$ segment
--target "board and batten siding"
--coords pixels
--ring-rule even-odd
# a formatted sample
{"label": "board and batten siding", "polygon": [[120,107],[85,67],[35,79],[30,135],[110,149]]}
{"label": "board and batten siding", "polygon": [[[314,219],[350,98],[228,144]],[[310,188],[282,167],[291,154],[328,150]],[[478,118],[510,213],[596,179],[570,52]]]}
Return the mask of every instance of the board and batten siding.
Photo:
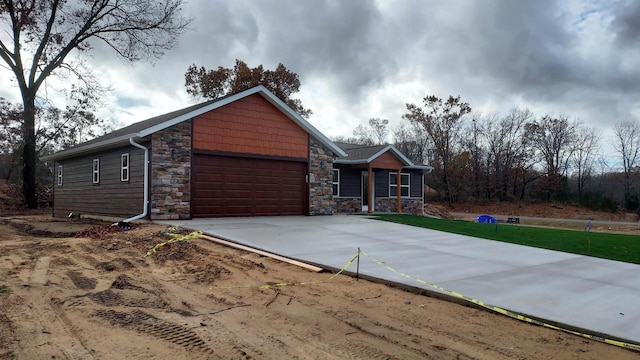
{"label": "board and batten siding", "polygon": [[[362,168],[354,168],[349,165],[341,164],[335,164],[333,167],[340,170],[340,197],[361,197],[361,180],[362,172],[367,170]],[[389,197],[389,173],[396,171],[374,169],[375,189],[375,198],[385,197]],[[404,174],[410,174],[410,197],[415,198],[422,198],[422,183],[423,179],[421,170],[408,170],[406,169],[401,172]]]}
{"label": "board and batten siding", "polygon": [[362,169],[354,169],[349,165],[338,164],[334,164],[334,168],[339,169],[340,171],[340,185],[339,183],[340,192],[339,190],[340,197],[361,197],[361,192],[360,187]]}
{"label": "board and batten siding", "polygon": [[[130,217],[141,213],[143,209],[144,193],[144,150],[131,146],[127,146],[55,162],[54,181],[53,185],[55,194],[54,211],[54,217],[67,217],[69,213],[94,215]],[[129,153],[129,181],[121,182],[121,156],[125,153]],[[93,184],[93,173],[92,168],[94,159],[99,159],[100,165],[100,179],[99,184]],[[58,186],[57,173],[59,165],[63,165],[63,177],[62,186]]]}
{"label": "board and batten siding", "polygon": [[423,198],[423,182],[424,180],[422,171],[410,171],[410,196],[412,197]]}

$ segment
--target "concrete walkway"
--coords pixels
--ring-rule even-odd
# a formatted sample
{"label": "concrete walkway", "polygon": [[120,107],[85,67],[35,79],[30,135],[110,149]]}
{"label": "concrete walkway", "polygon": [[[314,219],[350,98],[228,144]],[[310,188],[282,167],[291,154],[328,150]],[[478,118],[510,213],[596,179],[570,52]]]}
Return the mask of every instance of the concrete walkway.
{"label": "concrete walkway", "polygon": [[[160,222],[204,231],[209,234],[286,256],[338,268],[342,267],[357,251],[358,247],[399,271],[499,307],[640,343],[640,266],[636,265],[498,242],[374,220],[361,216],[341,216],[319,217],[270,217],[199,219],[187,221],[166,221]],[[362,256],[359,270],[364,274],[418,287],[425,287],[418,283],[391,272]]]}

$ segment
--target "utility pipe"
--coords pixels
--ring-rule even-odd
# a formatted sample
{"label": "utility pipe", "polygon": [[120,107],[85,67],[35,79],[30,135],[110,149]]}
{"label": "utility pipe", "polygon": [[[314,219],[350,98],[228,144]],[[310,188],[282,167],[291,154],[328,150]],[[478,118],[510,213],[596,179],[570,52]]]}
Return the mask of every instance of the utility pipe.
{"label": "utility pipe", "polygon": [[149,176],[148,172],[149,152],[148,148],[137,143],[133,141],[133,138],[129,138],[129,143],[133,146],[144,150],[144,198],[143,213],[121,221],[127,223],[146,217],[148,213],[149,193]]}

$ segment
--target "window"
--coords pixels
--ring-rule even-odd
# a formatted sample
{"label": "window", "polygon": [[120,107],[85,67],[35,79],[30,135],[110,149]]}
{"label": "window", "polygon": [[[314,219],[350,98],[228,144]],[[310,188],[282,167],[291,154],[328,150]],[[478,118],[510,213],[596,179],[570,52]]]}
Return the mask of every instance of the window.
{"label": "window", "polygon": [[339,196],[340,174],[340,170],[338,169],[333,169],[333,196]]}
{"label": "window", "polygon": [[124,181],[129,181],[129,153],[123,153],[121,157],[121,181],[126,182]]}
{"label": "window", "polygon": [[58,165],[57,180],[58,187],[63,185],[63,167],[62,165]]}
{"label": "window", "polygon": [[[410,197],[410,174],[401,173],[400,192],[401,197]],[[389,173],[389,197],[397,197],[397,173],[393,172],[394,173]]]}
{"label": "window", "polygon": [[99,159],[95,159],[93,160],[92,175],[92,180],[93,184],[99,184],[100,180],[100,172]]}

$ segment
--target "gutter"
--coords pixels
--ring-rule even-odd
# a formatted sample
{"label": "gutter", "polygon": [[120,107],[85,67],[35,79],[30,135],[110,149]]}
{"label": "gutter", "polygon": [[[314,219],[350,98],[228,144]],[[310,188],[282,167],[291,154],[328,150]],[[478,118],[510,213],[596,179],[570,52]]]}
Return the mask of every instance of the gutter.
{"label": "gutter", "polygon": [[[149,193],[149,168],[148,170],[149,162],[149,149],[133,141],[133,137],[129,137],[129,143],[133,146],[144,150],[144,198],[143,211],[142,213],[127,219],[120,221],[126,223],[127,223],[146,217],[148,213]],[[117,225],[117,223],[113,225]]]}
{"label": "gutter", "polygon": [[56,161],[65,158],[84,154],[95,150],[96,149],[106,149],[112,147],[118,146],[125,143],[133,137],[138,137],[138,134],[132,134],[120,136],[112,139],[97,142],[86,145],[79,145],[79,146],[52,154],[40,157],[41,160],[46,161]]}

